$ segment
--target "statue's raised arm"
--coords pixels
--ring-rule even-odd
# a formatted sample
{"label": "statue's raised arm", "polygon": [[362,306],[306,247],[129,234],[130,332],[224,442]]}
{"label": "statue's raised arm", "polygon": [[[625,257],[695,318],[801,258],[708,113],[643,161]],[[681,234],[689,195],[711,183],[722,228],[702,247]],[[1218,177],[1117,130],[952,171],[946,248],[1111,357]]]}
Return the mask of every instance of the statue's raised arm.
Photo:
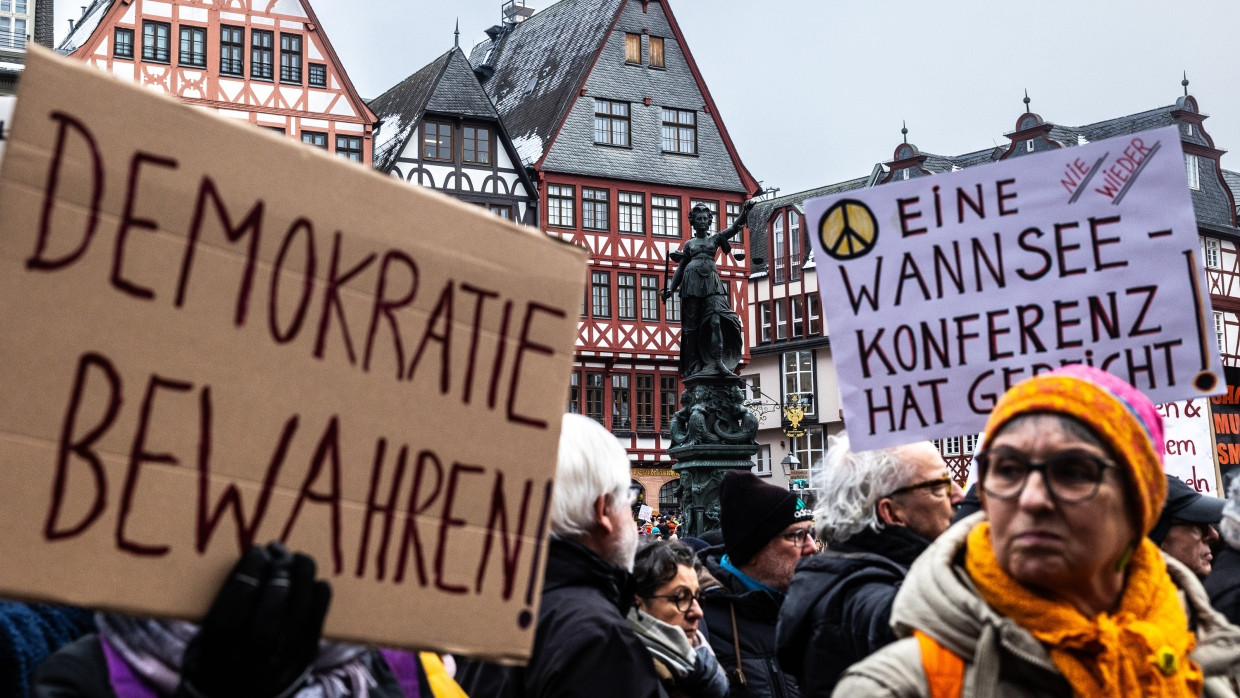
{"label": "statue's raised arm", "polygon": [[729,239],[737,234],[747,223],[748,217],[751,210],[755,204],[755,200],[750,199],[745,202],[739,215],[732,225],[726,229],[719,232],[718,236],[723,239]]}

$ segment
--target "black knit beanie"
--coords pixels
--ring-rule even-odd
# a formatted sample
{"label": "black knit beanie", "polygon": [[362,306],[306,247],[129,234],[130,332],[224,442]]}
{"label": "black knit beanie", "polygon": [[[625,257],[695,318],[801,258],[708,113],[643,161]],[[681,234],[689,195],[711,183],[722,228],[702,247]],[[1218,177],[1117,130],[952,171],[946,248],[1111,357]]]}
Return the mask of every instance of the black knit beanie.
{"label": "black knit beanie", "polygon": [[732,471],[725,476],[720,487],[720,520],[725,548],[730,561],[736,565],[744,565],[771,540],[789,526],[812,518],[812,511],[804,506],[796,495],[789,491],[766,483],[749,471]]}

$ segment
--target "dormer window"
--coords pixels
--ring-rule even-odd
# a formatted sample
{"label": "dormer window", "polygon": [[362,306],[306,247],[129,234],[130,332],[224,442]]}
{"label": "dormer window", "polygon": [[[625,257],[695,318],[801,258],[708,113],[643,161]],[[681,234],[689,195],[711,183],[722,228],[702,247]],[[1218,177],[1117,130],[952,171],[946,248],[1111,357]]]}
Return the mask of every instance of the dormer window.
{"label": "dormer window", "polygon": [[1034,152],[1035,148],[1033,139],[1026,140],[1026,152],[1030,153]]}
{"label": "dormer window", "polygon": [[423,159],[430,160],[451,161],[453,150],[453,129],[452,124],[432,121],[428,121],[424,123]]}
{"label": "dormer window", "polygon": [[462,149],[462,159],[464,163],[472,164],[487,165],[491,164],[491,132],[488,128],[465,126],[463,130]]}
{"label": "dormer window", "polygon": [[629,103],[600,99],[595,99],[594,142],[598,144],[628,147],[630,143],[629,136],[630,131],[629,110]]}
{"label": "dormer window", "polygon": [[688,154],[695,155],[697,151],[696,144],[697,132],[696,111],[666,108],[661,109],[662,115],[662,152]]}
{"label": "dormer window", "polygon": [[636,65],[641,65],[641,35],[634,33],[625,33],[625,63]]}
{"label": "dormer window", "polygon": [[1185,154],[1184,156],[1189,187],[1193,190],[1200,190],[1199,159],[1197,155],[1191,154]]}

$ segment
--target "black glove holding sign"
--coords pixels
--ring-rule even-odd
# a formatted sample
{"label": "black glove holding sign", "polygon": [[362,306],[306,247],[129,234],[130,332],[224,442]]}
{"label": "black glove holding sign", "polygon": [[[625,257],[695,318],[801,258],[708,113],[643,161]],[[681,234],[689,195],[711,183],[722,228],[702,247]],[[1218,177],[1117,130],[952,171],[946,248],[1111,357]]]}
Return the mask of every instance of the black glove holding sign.
{"label": "black glove holding sign", "polygon": [[293,695],[309,673],[315,659],[332,592],[327,582],[315,580],[316,565],[307,555],[292,554],[280,544],[272,542],[265,547],[250,547],[228,576],[201,625],[200,631],[189,643],[182,662],[182,680],[175,696],[187,698],[280,698]]}

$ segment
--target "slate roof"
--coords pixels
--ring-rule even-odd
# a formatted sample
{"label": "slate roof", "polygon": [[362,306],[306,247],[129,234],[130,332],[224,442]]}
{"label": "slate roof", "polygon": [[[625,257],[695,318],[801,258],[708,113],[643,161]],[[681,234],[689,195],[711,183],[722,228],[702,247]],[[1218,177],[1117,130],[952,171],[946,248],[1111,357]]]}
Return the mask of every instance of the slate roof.
{"label": "slate roof", "polygon": [[458,48],[453,48],[370,102],[370,108],[382,122],[375,133],[374,168],[384,172],[388,172],[416,132],[423,115],[429,112],[447,114],[498,122],[500,116],[484,91],[463,52]]}
{"label": "slate roof", "polygon": [[473,48],[469,60],[475,69],[485,67],[494,71],[484,86],[499,111],[521,157],[528,165],[540,160],[587,75],[619,9],[625,0],[562,0],[520,23],[503,26],[492,41],[483,42]]}
{"label": "slate roof", "polygon": [[93,33],[109,8],[114,4],[115,0],[94,0],[75,23],[74,28],[58,47],[57,51],[66,54],[71,53],[87,41]]}
{"label": "slate roof", "polygon": [[[562,0],[521,23],[492,29],[494,38],[473,48],[470,59],[476,70],[493,73],[483,86],[494,102],[521,157],[529,165],[540,161],[544,171],[748,194],[741,174],[743,165],[736,161],[686,48],[665,3],[644,8],[638,0]],[[630,141],[626,148],[594,144],[594,111],[596,98],[629,103]],[[693,156],[662,151],[662,109],[666,107],[696,112],[697,118],[697,151]],[[663,37],[665,70],[624,62],[625,33],[643,36],[643,55],[648,55],[648,37]]]}
{"label": "slate roof", "polygon": [[34,20],[33,41],[49,49],[54,48],[54,14],[55,4],[50,0],[36,3]]}

